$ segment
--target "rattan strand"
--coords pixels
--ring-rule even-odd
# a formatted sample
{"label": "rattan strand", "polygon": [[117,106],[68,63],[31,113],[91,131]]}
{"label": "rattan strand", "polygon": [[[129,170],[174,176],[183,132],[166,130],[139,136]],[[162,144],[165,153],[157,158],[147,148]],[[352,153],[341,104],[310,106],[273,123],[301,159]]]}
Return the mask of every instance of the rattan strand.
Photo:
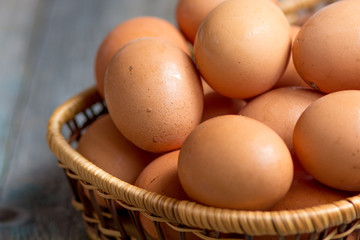
{"label": "rattan strand", "polygon": [[[329,236],[330,237],[332,237],[334,239],[339,239],[347,236],[353,232],[358,229],[360,229],[360,220],[356,222],[351,228],[346,231],[345,232],[336,234],[337,233],[337,229],[334,230],[334,233],[336,233],[332,236],[330,236],[330,233]],[[328,238],[330,239],[332,238]]]}
{"label": "rattan strand", "polygon": [[83,181],[80,181],[81,186],[85,189],[90,190],[96,190],[99,188],[91,184],[87,183]]}
{"label": "rattan strand", "polygon": [[107,236],[114,237],[121,237],[121,235],[118,231],[106,228],[105,228],[100,224],[98,224],[98,228],[101,233]]}
{"label": "rattan strand", "polygon": [[87,216],[83,213],[82,212],[82,217],[86,222],[91,223],[99,224],[101,222],[96,218],[95,218]]}
{"label": "rattan strand", "polygon": [[84,207],[82,203],[79,202],[74,199],[73,199],[71,203],[74,208],[79,211],[82,212],[84,211]]}
{"label": "rattan strand", "polygon": [[[207,240],[219,240],[218,238],[207,236],[203,234],[200,232],[194,232],[193,234],[202,239]],[[223,240],[247,240],[244,238],[220,238]]]}
{"label": "rattan strand", "polygon": [[48,126],[47,140],[51,149],[61,162],[69,168],[83,180],[112,195],[117,199],[127,204],[136,208],[164,218],[171,222],[175,222],[195,228],[206,229],[211,229],[222,232],[246,233],[252,235],[284,235],[300,233],[310,233],[315,231],[319,232],[329,227],[349,223],[357,218],[359,214],[359,196],[355,196],[347,200],[325,205],[305,209],[290,211],[277,211],[271,212],[249,211],[241,211],[213,208],[187,201],[179,201],[135,187],[116,178],[105,172],[89,162],[73,149],[64,138],[61,133],[61,127],[78,113],[89,107],[93,104],[101,100],[95,89],[94,87],[72,98],[59,107],[50,118]]}
{"label": "rattan strand", "polygon": [[[92,224],[96,224],[97,228],[100,232],[106,236],[111,237],[116,237],[114,238],[121,237],[121,236],[120,232],[117,231],[112,229],[106,228],[104,228],[99,220],[96,216],[92,217],[87,216],[83,211],[84,210],[84,206],[78,206],[83,204],[73,201],[73,206],[77,206],[75,208],[80,211],[82,212],[82,218],[83,218],[85,222]],[[109,217],[109,214],[102,212],[102,215],[105,216],[110,219],[111,218],[111,214]]]}

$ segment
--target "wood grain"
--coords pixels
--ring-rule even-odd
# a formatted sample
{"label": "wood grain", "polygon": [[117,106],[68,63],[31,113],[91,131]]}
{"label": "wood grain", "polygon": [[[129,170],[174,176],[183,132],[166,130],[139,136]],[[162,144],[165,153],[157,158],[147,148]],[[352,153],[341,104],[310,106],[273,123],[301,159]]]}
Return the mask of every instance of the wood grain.
{"label": "wood grain", "polygon": [[[2,50],[0,64],[0,195],[0,239],[86,239],[87,237],[80,215],[71,205],[72,196],[66,179],[55,158],[48,148],[45,138],[47,121],[53,110],[71,96],[94,84],[93,62],[97,47],[108,31],[121,22],[129,18],[141,15],[150,15],[162,17],[174,23],[174,11],[177,0],[109,0],[105,1],[89,0],[1,0],[0,5],[0,45]],[[19,215],[14,217],[13,222],[4,220],[12,214],[5,215],[13,210]]]}

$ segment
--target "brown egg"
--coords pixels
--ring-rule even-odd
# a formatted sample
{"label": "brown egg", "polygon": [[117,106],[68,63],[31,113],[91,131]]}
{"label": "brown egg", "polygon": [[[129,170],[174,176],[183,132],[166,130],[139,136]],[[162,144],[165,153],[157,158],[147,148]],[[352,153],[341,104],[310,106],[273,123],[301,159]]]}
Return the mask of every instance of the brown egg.
{"label": "brown egg", "polygon": [[287,65],[291,48],[290,26],[284,14],[279,7],[267,0],[229,0],[220,4],[212,11],[208,15],[200,26],[197,33],[194,45],[194,57],[202,76],[213,89],[224,96],[243,99],[253,97],[262,93],[272,88],[276,83],[283,73]]}
{"label": "brown egg", "polygon": [[115,124],[123,135],[137,146],[145,150],[153,152],[165,152],[180,148],[185,138],[201,120],[203,109],[203,91],[199,75],[191,58],[180,49],[158,38],[141,38],[128,43],[115,55],[109,66],[105,80],[105,98],[109,112]]}
{"label": "brown egg", "polygon": [[[275,88],[290,86],[297,86],[310,87],[300,76],[297,72],[294,65],[292,57],[292,53],[290,56],[289,62],[285,71],[281,78],[278,81],[274,87]],[[291,25],[291,32],[292,40],[294,41],[300,29],[300,26],[295,25]]]}
{"label": "brown egg", "polygon": [[312,207],[323,204],[331,203],[336,201],[343,200],[356,194],[354,193],[343,191],[328,187],[320,183],[307,173],[301,170],[296,170],[298,171],[294,171],[294,178],[291,186],[288,192],[283,199],[280,200],[271,210],[275,211],[282,210],[291,210]]}
{"label": "brown egg", "polygon": [[234,99],[226,97],[218,93],[211,89],[205,81],[203,81],[204,97],[204,107],[202,121],[218,116],[229,114],[236,114],[246,105],[246,101],[241,99]]}
{"label": "brown egg", "polygon": [[319,181],[328,186],[343,190],[356,191],[360,191],[360,177],[359,173],[360,165],[360,90],[344,90],[333,93],[324,96],[312,103],[302,114],[296,124],[294,131],[293,140],[295,153],[298,159],[306,171]]}
{"label": "brown egg", "polygon": [[179,27],[188,40],[192,43],[194,42],[195,36],[199,26],[208,13],[219,4],[225,0],[223,0],[179,0],[176,7],[176,19]]}
{"label": "brown egg", "polygon": [[305,109],[313,102],[323,96],[323,94],[310,88],[300,87],[285,87],[272,90],[254,98],[243,108],[240,110],[239,114],[258,120],[270,127],[283,139],[290,151],[293,155],[293,133],[296,122]]}
{"label": "brown egg", "polygon": [[[322,204],[326,204],[345,199],[354,195],[354,194],[344,191],[337,190],[326,186],[322,184],[317,181],[309,174],[302,170],[294,170],[294,178],[291,186],[288,192],[283,199],[280,200],[274,207],[269,210],[274,211],[289,210],[302,209],[317,206]],[[287,240],[305,240],[310,239],[310,234],[301,234],[301,238],[296,238],[295,234],[286,237]],[[276,236],[261,236],[253,238],[256,240],[277,240],[280,239]],[[346,239],[355,239],[353,234]]]}
{"label": "brown egg", "polygon": [[[179,200],[189,200],[180,183],[178,177],[177,171],[178,167],[177,166],[179,153],[179,149],[165,154],[159,157],[149,164],[141,173],[138,177],[136,181],[135,185],[143,189],[173,198]],[[154,223],[141,213],[139,216],[142,225],[144,229],[151,237],[155,239],[159,239]],[[161,223],[161,228],[167,240],[168,239],[179,239],[179,233],[171,228],[165,223]],[[192,234],[188,233],[186,235],[186,239],[199,239]]]}
{"label": "brown egg", "polygon": [[171,43],[179,47],[187,53],[190,54],[187,42],[178,29],[165,19],[149,16],[143,16],[130,19],[123,22],[110,31],[104,39],[98,49],[95,60],[95,76],[97,85],[100,95],[104,97],[104,77],[106,69],[111,59],[118,49],[128,42],[135,39],[143,37],[158,37]]}
{"label": "brown egg", "polygon": [[235,209],[258,210],[268,209],[284,196],[290,187],[293,175],[293,165],[290,153],[282,139],[272,130],[264,124],[258,121],[247,117],[236,115],[225,115],[210,119],[200,124],[188,137],[181,148],[178,165],[178,173],[180,181],[185,191],[191,199],[207,205],[218,207]]}
{"label": "brown egg", "polygon": [[329,93],[341,90],[354,89],[360,90],[360,83],[359,79],[360,71],[360,43],[359,39],[360,31],[360,5],[358,0],[348,0],[346,1],[339,1],[329,5],[320,10],[316,13],[303,25],[296,38],[293,48],[293,60],[296,68],[300,76],[311,86],[325,93]]}
{"label": "brown egg", "polygon": [[[115,126],[109,115],[108,114],[98,119],[90,125],[80,139],[77,148],[78,152],[91,162],[103,170],[123,181],[133,184],[142,170],[154,159],[158,156],[157,155],[144,151],[135,146],[121,135]],[[95,194],[98,203],[102,206],[106,206],[104,199]]]}

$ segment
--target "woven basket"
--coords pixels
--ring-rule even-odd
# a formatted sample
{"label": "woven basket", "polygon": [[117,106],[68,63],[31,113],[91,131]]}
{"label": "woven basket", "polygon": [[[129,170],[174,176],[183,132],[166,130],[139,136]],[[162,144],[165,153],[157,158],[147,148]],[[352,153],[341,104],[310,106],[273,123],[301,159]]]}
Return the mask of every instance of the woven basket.
{"label": "woven basket", "polygon": [[[116,178],[94,165],[86,159],[75,150],[77,142],[86,128],[100,116],[108,112],[104,102],[94,87],[71,98],[55,110],[48,122],[47,139],[50,148],[59,160],[58,164],[64,170],[74,194],[73,206],[81,212],[89,235],[93,239],[152,239],[143,229],[138,216],[142,214],[153,222],[159,239],[165,239],[164,228],[172,228],[177,234],[179,239],[188,239],[188,232],[202,239],[346,239],[347,236],[352,235],[353,239],[359,239],[356,229],[360,228],[360,196],[355,196],[329,204],[303,209],[288,211],[249,211],[233,210],[210,207],[189,201],[181,201],[141,189]],[[293,13],[325,1],[303,1],[281,1],[285,13]],[[103,207],[97,204],[96,194],[106,199],[107,207]],[[85,195],[86,190],[89,194]]]}
{"label": "woven basket", "polygon": [[[105,105],[94,87],[75,96],[67,101],[54,111],[49,121],[47,139],[50,148],[59,160],[59,166],[63,168],[68,178],[74,194],[73,206],[81,211],[90,236],[94,239],[129,239],[133,237],[137,239],[149,239],[139,223],[138,213],[144,214],[155,223],[161,239],[162,229],[160,222],[164,222],[174,229],[179,232],[179,239],[185,239],[185,232],[190,232],[204,239],[244,239],[250,239],[254,236],[275,235],[284,240],[283,236],[294,235],[294,239],[335,239],[347,236],[360,226],[360,196],[356,196],[329,204],[304,209],[288,211],[242,211],[223,209],[204,206],[190,201],[180,201],[147,191],[117,179],[94,165],[80,155],[74,148],[83,130],[99,116],[107,112]],[[95,194],[99,195],[107,200],[108,208],[101,207],[96,203]],[[89,191],[90,198],[86,197],[84,193],[85,189]],[[123,206],[122,211],[116,205]]]}

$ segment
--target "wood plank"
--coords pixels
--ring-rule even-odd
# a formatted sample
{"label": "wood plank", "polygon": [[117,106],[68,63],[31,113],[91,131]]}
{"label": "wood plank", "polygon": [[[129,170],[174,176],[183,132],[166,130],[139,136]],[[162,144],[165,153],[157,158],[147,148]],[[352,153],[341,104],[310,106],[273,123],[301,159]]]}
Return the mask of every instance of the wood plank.
{"label": "wood plank", "polygon": [[[1,198],[1,192],[9,163],[7,158],[5,156],[8,148],[15,139],[10,134],[10,127],[13,120],[13,109],[15,108],[18,95],[24,85],[23,83],[27,59],[26,57],[32,32],[31,22],[32,23],[37,10],[38,0],[30,0],[23,3],[19,0],[5,0],[0,2],[0,46],[2,46],[2,57],[0,61],[0,74],[1,78],[0,85],[1,92],[0,97],[0,125],[1,129],[0,134],[0,162],[0,200]],[[14,18],[14,13],[18,13],[18,17]]]}
{"label": "wood plank", "polygon": [[[127,0],[122,1],[114,0],[103,1],[89,0],[31,0],[33,5],[23,5],[29,0],[3,0],[0,5],[0,9],[9,14],[1,16],[10,22],[18,16],[20,9],[27,17],[19,24],[20,28],[14,29],[16,37],[23,39],[25,45],[19,50],[19,58],[14,59],[12,71],[18,70],[16,78],[20,79],[16,87],[12,87],[1,85],[1,95],[11,96],[11,104],[5,108],[0,108],[0,116],[11,115],[10,119],[0,125],[1,129],[7,128],[8,132],[3,139],[6,154],[1,156],[7,164],[3,169],[1,189],[2,205],[11,206],[22,211],[28,222],[11,226],[0,223],[0,239],[83,239],[87,237],[79,213],[73,209],[70,203],[72,197],[70,189],[63,173],[56,163],[56,159],[49,150],[45,140],[47,120],[55,108],[71,96],[94,84],[93,63],[97,47],[107,32],[120,22],[133,16],[146,15],[153,15],[165,18],[174,22],[173,9],[177,1],[159,0],[154,1],[142,0],[133,1]],[[0,79],[10,79],[12,73],[0,71]],[[0,34],[2,41],[9,41],[6,35],[12,30],[6,29]],[[9,56],[14,52],[9,51],[5,54]],[[1,67],[10,69],[8,65]],[[9,5],[16,2],[16,6]]]}

